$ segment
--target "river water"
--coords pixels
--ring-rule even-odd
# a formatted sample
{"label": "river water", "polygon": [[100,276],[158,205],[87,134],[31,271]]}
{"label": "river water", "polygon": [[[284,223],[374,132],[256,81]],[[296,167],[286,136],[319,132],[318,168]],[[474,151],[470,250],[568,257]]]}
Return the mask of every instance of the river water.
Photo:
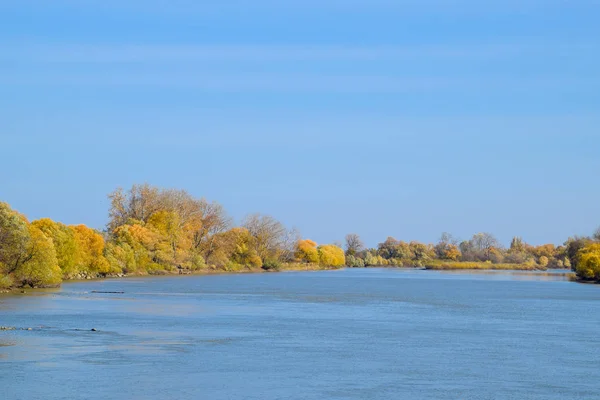
{"label": "river water", "polygon": [[[350,269],[337,271],[144,278],[68,283],[58,290],[0,297],[0,325],[33,330],[0,331],[0,399],[263,399],[600,399],[600,286],[571,283],[563,273],[497,272],[443,272],[399,269]],[[105,294],[92,291],[122,291],[122,294]]]}

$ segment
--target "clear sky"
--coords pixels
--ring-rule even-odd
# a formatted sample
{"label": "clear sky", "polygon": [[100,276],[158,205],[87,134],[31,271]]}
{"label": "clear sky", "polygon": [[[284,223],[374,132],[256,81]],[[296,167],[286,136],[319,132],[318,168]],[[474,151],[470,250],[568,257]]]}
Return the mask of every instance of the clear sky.
{"label": "clear sky", "polygon": [[563,242],[570,234],[590,234],[600,223],[600,2],[592,0],[320,0],[185,1],[179,0],[0,0],[0,198],[33,219],[46,216],[69,224],[82,223],[102,229],[107,221],[107,194],[117,187],[146,182],[163,187],[183,188],[195,195],[221,202],[238,221],[250,211],[270,214],[320,243],[342,240],[347,232],[357,232],[372,247],[389,236],[433,242],[446,230],[464,239],[479,231],[493,232],[506,245],[515,234],[534,244]]}

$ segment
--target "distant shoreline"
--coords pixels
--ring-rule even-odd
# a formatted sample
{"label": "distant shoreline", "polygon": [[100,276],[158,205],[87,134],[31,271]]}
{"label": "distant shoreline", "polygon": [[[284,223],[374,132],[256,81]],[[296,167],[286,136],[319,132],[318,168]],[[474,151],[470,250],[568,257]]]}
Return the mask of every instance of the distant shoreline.
{"label": "distant shoreline", "polygon": [[[0,290],[0,296],[5,295],[14,295],[40,293],[57,290],[64,284],[100,281],[120,279],[149,278],[199,276],[228,275],[255,274],[271,273],[300,272],[337,271],[345,269],[371,269],[375,268],[432,271],[436,271],[440,272],[449,271],[475,272],[486,271],[544,272],[550,270],[547,268],[532,268],[526,265],[493,264],[485,263],[479,263],[485,265],[468,267],[460,264],[474,264],[472,263],[443,263],[446,265],[406,266],[372,266],[359,268],[346,266],[341,268],[323,267],[318,265],[305,264],[307,265],[297,264],[285,265],[281,268],[276,270],[266,270],[262,268],[246,268],[228,271],[216,269],[212,270],[185,271],[184,273],[165,271],[159,273],[149,274],[135,274],[109,275],[102,277],[96,277],[69,279],[64,280],[62,284],[54,287],[38,288],[15,288]],[[577,283],[593,284],[597,284],[600,282],[579,279],[570,269],[556,269],[570,275],[570,280]]]}

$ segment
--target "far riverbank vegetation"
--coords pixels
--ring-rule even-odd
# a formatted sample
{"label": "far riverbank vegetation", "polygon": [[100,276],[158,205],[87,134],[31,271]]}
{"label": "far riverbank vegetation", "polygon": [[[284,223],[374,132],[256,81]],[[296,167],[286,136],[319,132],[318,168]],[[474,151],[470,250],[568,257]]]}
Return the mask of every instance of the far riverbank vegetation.
{"label": "far riverbank vegetation", "polygon": [[195,198],[183,190],[163,189],[144,184],[132,186],[129,190],[118,189],[109,195],[111,204],[108,224],[102,232],[83,225],[66,225],[47,218],[31,221],[5,203],[0,202],[0,289],[28,287],[55,287],[65,280],[142,275],[332,269],[346,267],[369,267],[390,266],[423,268],[436,270],[459,269],[511,269],[520,270],[573,269],[580,280],[600,282],[600,229],[592,236],[570,238],[562,245],[549,244],[538,246],[529,245],[519,237],[515,237],[507,249],[490,233],[478,233],[468,240],[461,241],[444,232],[437,243],[429,244],[412,241],[406,242],[389,237],[375,248],[366,248],[357,233],[346,235],[345,244],[320,244],[302,237],[297,230],[288,228],[271,216],[253,213],[236,226],[219,203]]}

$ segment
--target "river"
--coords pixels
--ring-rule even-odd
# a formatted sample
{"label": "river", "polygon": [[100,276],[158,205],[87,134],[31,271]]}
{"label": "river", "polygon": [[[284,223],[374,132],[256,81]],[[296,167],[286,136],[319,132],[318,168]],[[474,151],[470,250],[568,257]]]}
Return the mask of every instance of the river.
{"label": "river", "polygon": [[[0,386],[3,399],[213,399],[316,399],[600,399],[600,286],[570,283],[564,273],[511,272],[507,271],[451,272],[375,268],[332,271],[142,278],[66,283],[61,289],[0,297],[0,325],[26,329],[0,332]],[[92,291],[124,292],[109,294]]]}

